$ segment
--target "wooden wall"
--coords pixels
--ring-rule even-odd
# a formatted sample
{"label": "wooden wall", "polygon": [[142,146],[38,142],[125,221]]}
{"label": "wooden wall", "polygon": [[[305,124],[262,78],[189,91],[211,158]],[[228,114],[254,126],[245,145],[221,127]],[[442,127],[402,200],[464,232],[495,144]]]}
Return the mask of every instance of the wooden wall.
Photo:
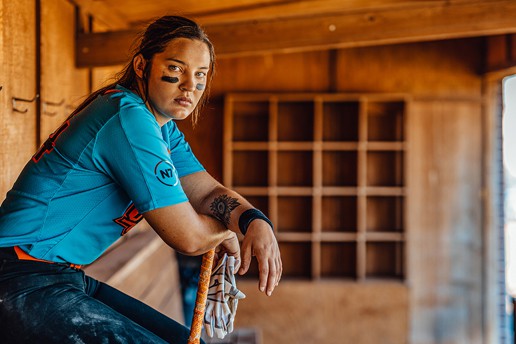
{"label": "wooden wall", "polygon": [[[193,149],[212,174],[219,178],[222,174],[221,152],[222,138],[222,96],[228,92],[302,92],[392,92],[405,93],[411,95],[408,124],[407,213],[407,278],[405,283],[369,283],[365,284],[333,281],[300,282],[284,281],[270,299],[257,294],[255,281],[239,282],[249,297],[240,303],[236,325],[259,327],[263,332],[264,343],[289,342],[318,343],[482,343],[482,212],[481,191],[482,169],[482,99],[483,41],[479,39],[460,40],[347,49],[335,51],[260,56],[219,60],[209,110],[204,112],[196,129],[192,131],[186,123],[182,124]],[[346,297],[362,290],[368,290],[362,297]],[[383,328],[379,319],[389,320],[389,331]],[[333,312],[316,308],[336,306],[340,310]],[[364,316],[369,311],[379,318]],[[341,338],[354,338],[350,342]]]}
{"label": "wooden wall", "polygon": [[[0,144],[4,147],[0,153],[0,192],[2,201],[23,167],[38,147],[91,91],[99,87],[120,68],[116,67],[88,69],[75,67],[76,8],[69,0],[50,0],[40,1],[30,0],[16,1],[0,0],[0,7],[0,118]],[[125,237],[114,245],[106,257],[86,269],[94,277],[104,281],[143,301],[179,321],[183,320],[176,261],[174,251],[164,244],[143,221],[133,230],[135,235]],[[13,111],[12,96],[27,99],[33,98],[37,93],[40,97],[31,103],[20,101],[14,105],[24,113]],[[148,247],[135,247],[134,240],[141,238],[142,244],[149,243]],[[106,26],[94,25],[94,30],[103,30]],[[159,270],[150,267],[159,266]],[[154,261],[161,261],[158,266]],[[39,10],[35,7],[40,4]],[[157,239],[152,241],[147,238]]]}
{"label": "wooden wall", "polygon": [[[68,0],[51,0],[41,1],[29,0],[15,1],[1,0],[0,5],[0,114],[2,118],[0,126],[0,143],[4,148],[0,154],[0,194],[3,198],[12,185],[20,171],[38,147],[48,136],[90,92],[90,85],[97,89],[118,67],[88,69],[75,67],[76,7]],[[13,97],[34,100],[33,102],[18,101],[13,105]],[[38,15],[36,7],[40,5]]]}
{"label": "wooden wall", "polygon": [[[249,297],[240,303],[236,326],[259,327],[263,333],[264,343],[408,343],[483,343],[482,320],[482,205],[481,201],[482,163],[482,103],[483,39],[460,40],[384,46],[291,54],[266,55],[218,60],[211,101],[194,131],[187,122],[181,124],[196,154],[211,173],[220,181],[222,174],[222,96],[228,92],[297,92],[392,92],[409,94],[412,98],[409,112],[408,159],[407,278],[403,283],[388,282],[356,283],[346,281],[283,281],[273,296],[268,298],[256,292],[257,282],[240,279],[240,286]],[[75,105],[89,90],[90,83],[95,89],[113,69],[86,71],[73,68],[74,9],[67,0],[41,1],[41,51],[37,48],[35,0],[0,0],[0,104],[1,108],[0,141],[4,148],[0,154],[0,193],[5,194],[21,169],[37,147],[38,140],[47,136],[67,113],[67,105]],[[12,97],[33,98],[37,92],[41,93],[40,102],[16,104],[27,113],[13,112]],[[44,102],[59,103],[63,104],[43,107]]]}
{"label": "wooden wall", "polygon": [[325,344],[368,343],[397,344],[406,343],[409,323],[408,314],[408,302],[405,286],[398,283],[373,283],[359,284],[350,282],[326,281],[283,281],[270,298],[259,292],[255,282],[247,281],[243,282],[239,281],[238,285],[246,294],[246,299],[239,301],[235,327],[257,328],[263,339],[263,344],[290,343]]}
{"label": "wooden wall", "polygon": [[140,300],[150,306],[181,323],[184,323],[184,319],[179,280],[177,260],[174,251],[164,243],[145,221],[142,221],[126,235],[114,245],[94,263],[84,268],[86,274]]}
{"label": "wooden wall", "polygon": [[[18,174],[39,145],[62,121],[89,91],[88,70],[75,68],[74,57],[75,23],[75,7],[67,0],[56,0],[42,1],[40,9],[41,22],[37,23],[36,0],[11,1],[3,0],[0,4],[1,8],[0,29],[0,87],[0,103],[2,119],[0,129],[0,140],[4,148],[0,154],[0,194],[4,195],[10,189]],[[17,101],[13,107],[13,97],[33,100],[37,93],[40,97],[31,102]],[[15,111],[14,108],[26,112]]]}
{"label": "wooden wall", "polygon": [[412,158],[409,162],[411,193],[409,216],[411,245],[408,259],[412,301],[412,335],[415,342],[431,343],[435,342],[452,343],[459,342],[482,343],[482,208],[481,197],[482,167],[481,146],[482,120],[480,102],[436,100],[414,102],[410,128],[413,143],[411,147]]}
{"label": "wooden wall", "polygon": [[0,152],[0,193],[3,197],[15,180],[18,174],[37,147],[36,136],[36,124],[37,120],[36,103],[16,102],[16,109],[23,111],[27,110],[25,113],[14,111],[12,98],[33,99],[37,93],[36,82],[36,25],[35,0],[25,0],[17,1],[1,0],[0,5],[0,86],[2,86],[0,93],[0,144],[3,148]]}
{"label": "wooden wall", "polygon": [[50,1],[41,1],[41,73],[41,88],[40,92],[41,98],[40,136],[42,143],[81,102],[89,94],[89,70],[84,68],[80,69],[75,68],[75,8],[70,2],[61,0],[52,0]]}

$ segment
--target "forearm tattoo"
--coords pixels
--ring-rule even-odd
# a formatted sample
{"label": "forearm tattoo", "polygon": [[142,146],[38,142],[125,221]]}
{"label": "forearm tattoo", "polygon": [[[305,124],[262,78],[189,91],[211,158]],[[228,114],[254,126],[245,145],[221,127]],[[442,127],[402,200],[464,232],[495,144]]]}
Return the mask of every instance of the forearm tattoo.
{"label": "forearm tattoo", "polygon": [[211,211],[214,217],[218,220],[223,223],[226,228],[230,227],[229,226],[231,212],[240,205],[240,204],[236,198],[229,197],[228,195],[223,195],[216,197],[210,206]]}

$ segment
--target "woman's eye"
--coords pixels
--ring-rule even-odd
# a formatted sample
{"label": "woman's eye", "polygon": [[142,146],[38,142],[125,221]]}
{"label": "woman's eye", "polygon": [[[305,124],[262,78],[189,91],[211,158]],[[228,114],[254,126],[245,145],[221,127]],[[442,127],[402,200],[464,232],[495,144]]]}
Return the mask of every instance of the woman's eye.
{"label": "woman's eye", "polygon": [[204,72],[197,72],[196,76],[197,74],[197,77],[203,78],[206,77],[206,73]]}
{"label": "woman's eye", "polygon": [[173,65],[172,65],[168,67],[169,70],[174,71],[181,71],[180,67]]}

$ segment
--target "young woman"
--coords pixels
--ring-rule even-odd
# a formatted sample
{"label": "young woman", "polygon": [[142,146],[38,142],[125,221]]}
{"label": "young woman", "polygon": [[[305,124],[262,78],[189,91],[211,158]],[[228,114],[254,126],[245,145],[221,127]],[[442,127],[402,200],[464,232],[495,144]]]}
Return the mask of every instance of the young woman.
{"label": "young woman", "polygon": [[[245,273],[254,254],[259,264],[259,289],[270,295],[280,279],[282,270],[280,254],[270,221],[241,196],[216,182],[196,159],[173,120],[182,120],[192,115],[195,121],[201,107],[206,101],[214,69],[215,56],[212,45],[200,27],[184,17],[167,16],[159,19],[148,27],[135,54],[116,82],[94,93],[52,134],[27,164],[0,208],[0,335],[3,343],[185,343],[189,335],[186,328],[140,302],[84,274],[80,267],[96,260],[105,249],[144,218],[168,245],[185,255],[200,255],[217,246],[223,251],[242,260],[239,273]],[[241,250],[235,233],[241,231],[244,235]]]}

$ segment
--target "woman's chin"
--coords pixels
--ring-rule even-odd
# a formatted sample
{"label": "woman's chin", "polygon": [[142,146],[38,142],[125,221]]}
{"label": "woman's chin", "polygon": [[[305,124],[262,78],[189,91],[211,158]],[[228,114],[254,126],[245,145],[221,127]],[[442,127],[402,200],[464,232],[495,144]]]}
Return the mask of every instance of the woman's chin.
{"label": "woman's chin", "polygon": [[180,109],[175,108],[177,109],[172,109],[169,111],[167,111],[167,113],[170,117],[171,118],[175,120],[183,120],[187,118],[192,113],[185,108],[178,108]]}
{"label": "woman's chin", "polygon": [[179,114],[175,114],[170,117],[174,120],[178,120],[177,121],[183,120],[189,117],[189,114],[185,114],[183,115]]}
{"label": "woman's chin", "polygon": [[166,111],[168,112],[159,112],[159,116],[165,121],[167,121],[171,119],[173,120],[180,121],[185,119],[189,117],[190,113],[184,112],[185,111],[174,112],[170,112]]}

